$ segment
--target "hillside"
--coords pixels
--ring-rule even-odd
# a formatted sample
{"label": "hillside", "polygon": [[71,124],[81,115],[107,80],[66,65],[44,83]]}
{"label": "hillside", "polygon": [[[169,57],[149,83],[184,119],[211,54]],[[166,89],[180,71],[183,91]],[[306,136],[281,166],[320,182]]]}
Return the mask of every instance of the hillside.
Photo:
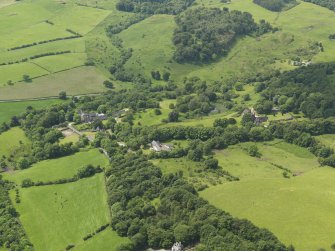
{"label": "hillside", "polygon": [[335,15],[332,1],[316,0],[96,0],[0,0],[0,247],[1,251],[28,251],[93,250],[130,251],[167,250],[181,245],[181,250],[208,251],[218,250],[299,251],[333,250],[335,246],[333,219],[335,209],[333,177],[335,173],[335,39]]}

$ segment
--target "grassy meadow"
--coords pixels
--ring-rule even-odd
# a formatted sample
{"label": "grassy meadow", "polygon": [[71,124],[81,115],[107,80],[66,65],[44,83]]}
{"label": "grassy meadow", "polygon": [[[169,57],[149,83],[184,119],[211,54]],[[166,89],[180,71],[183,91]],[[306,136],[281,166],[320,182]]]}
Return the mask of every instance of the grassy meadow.
{"label": "grassy meadow", "polygon": [[169,107],[170,103],[175,104],[177,100],[165,100],[161,102],[160,103],[160,108],[161,112],[160,116],[155,114],[155,109],[147,109],[146,111],[138,113],[135,116],[134,124],[138,124],[150,126],[154,125],[158,125],[161,124],[163,119],[167,119],[168,118],[168,114],[172,111]]}
{"label": "grassy meadow", "polygon": [[282,241],[287,245],[293,244],[297,251],[313,251],[323,248],[330,251],[330,245],[334,243],[333,235],[335,227],[331,220],[335,209],[334,184],[335,173],[332,168],[325,167],[316,169],[299,176],[289,179],[279,178],[263,178],[245,179],[238,182],[233,182],[211,187],[200,193],[202,197],[209,201],[212,204],[230,213],[236,217],[249,219],[255,224],[260,227],[264,227],[270,230]]}
{"label": "grassy meadow", "polygon": [[34,101],[14,102],[6,102],[0,103],[0,124],[4,122],[8,122],[11,118],[12,116],[16,116],[22,114],[20,113],[24,113],[27,107],[30,106],[36,109],[40,109],[45,108],[53,104],[58,104],[62,102],[64,102],[59,99],[50,99],[46,100]]}
{"label": "grassy meadow", "polygon": [[[91,92],[102,92],[104,88],[99,86],[105,78],[99,71],[86,69],[81,71],[76,69],[69,74],[57,73],[58,72],[75,68],[84,65],[87,59],[85,40],[85,36],[92,30],[112,12],[109,10],[81,6],[71,1],[61,1],[43,0],[33,1],[30,0],[6,6],[1,5],[0,12],[0,34],[1,38],[0,49],[0,64],[5,63],[14,62],[13,64],[0,66],[0,89],[3,99],[9,99],[32,98],[44,96],[53,96],[63,90],[67,90],[74,94],[81,94]],[[83,37],[48,42],[14,50],[10,50],[11,48],[29,44],[37,43],[44,41],[73,36],[75,32],[83,36]],[[15,63],[17,61],[37,55],[49,53],[56,53],[69,50],[71,53],[59,55],[50,55],[28,60],[27,62]],[[23,80],[23,75],[28,75],[32,78],[38,78],[29,84],[27,92],[27,83],[18,83]],[[13,81],[14,85],[6,85],[9,81]]]}
{"label": "grassy meadow", "polygon": [[0,135],[0,156],[4,155],[8,157],[9,154],[14,150],[20,148],[20,146],[22,146],[30,143],[29,139],[25,136],[25,134],[23,130],[17,127],[15,127],[1,134]]}
{"label": "grassy meadow", "polygon": [[333,134],[328,134],[324,135],[321,135],[316,137],[321,143],[334,149],[335,151],[335,135]]}
{"label": "grassy meadow", "polygon": [[[288,63],[290,59],[298,56],[305,60],[310,59],[314,62],[327,62],[335,60],[335,43],[327,38],[333,32],[332,28],[335,24],[335,17],[333,12],[319,6],[303,2],[291,9],[281,13],[271,12],[255,4],[250,0],[232,0],[229,5],[213,0],[198,0],[194,6],[219,7],[226,7],[233,9],[250,12],[257,21],[264,19],[279,28],[279,32],[266,34],[258,38],[248,37],[240,38],[231,50],[227,56],[213,63],[200,65],[182,64],[177,64],[172,59],[174,48],[172,41],[172,34],[176,26],[172,16],[166,15],[154,15],[130,27],[119,34],[123,41],[125,48],[133,48],[133,55],[126,64],[126,69],[143,74],[149,77],[152,70],[171,71],[173,79],[179,81],[188,76],[197,76],[207,80],[232,79],[242,75],[247,77],[257,72],[265,72],[272,69],[290,70],[295,68]],[[312,43],[321,41],[326,52],[313,52],[310,47]]]}
{"label": "grassy meadow", "polygon": [[[230,147],[224,150],[215,152],[215,156],[219,161],[219,165],[233,175],[239,177],[241,181],[224,183],[219,185],[210,187],[201,193],[202,197],[206,199],[212,204],[230,213],[236,217],[249,219],[258,226],[267,228],[286,244],[293,244],[297,251],[312,251],[322,248],[328,249],[334,241],[332,234],[335,230],[334,226],[329,220],[335,208],[334,189],[333,180],[335,175],[332,168],[324,167],[319,167],[317,160],[307,149],[279,141],[256,143],[262,156],[258,158],[250,157],[245,149],[253,143],[246,143]],[[290,175],[290,179],[282,176],[283,171],[273,164],[279,165],[291,171],[295,176]]]}
{"label": "grassy meadow", "polygon": [[20,189],[21,204],[14,203],[16,208],[20,214],[20,219],[27,233],[28,237],[33,244],[36,251],[43,251],[47,250],[54,251],[64,250],[70,244],[74,244],[81,243],[83,237],[109,222],[109,210],[107,204],[107,195],[105,189],[104,178],[103,174],[98,174],[93,177],[62,185],[55,185],[39,187],[33,187],[25,189]]}
{"label": "grassy meadow", "polygon": [[103,81],[107,79],[99,70],[94,67],[83,66],[85,67],[74,68],[70,70],[59,72],[35,79],[30,83],[23,82],[17,83],[13,86],[8,86],[0,87],[0,100],[26,99],[46,97],[58,97],[59,91],[66,91],[68,95],[88,94],[102,92],[108,90],[103,85]]}
{"label": "grassy meadow", "polygon": [[108,229],[94,236],[93,238],[81,243],[72,250],[77,251],[99,251],[104,250],[113,251],[117,251],[117,246],[123,243],[126,243],[130,241],[126,238],[121,237],[117,235],[117,233],[110,228],[108,228]]}
{"label": "grassy meadow", "polygon": [[5,173],[4,178],[14,182],[19,185],[21,185],[22,180],[29,178],[33,181],[52,181],[63,178],[71,178],[76,174],[78,170],[88,164],[97,165],[104,167],[108,164],[108,161],[104,155],[100,153],[97,149],[92,149],[94,150],[84,151],[68,156],[57,159],[46,160],[39,162],[35,164],[31,167],[27,169],[23,170],[19,170]]}
{"label": "grassy meadow", "polygon": [[[223,169],[228,171],[233,175],[243,179],[266,178],[278,178],[282,177],[283,170],[274,165],[279,165],[289,170],[294,174],[299,175],[319,167],[319,164],[315,156],[306,149],[285,142],[277,141],[272,142],[258,143],[245,143],[229,147],[227,149],[215,152],[215,157],[219,160],[219,164]],[[259,158],[249,156],[247,150],[250,145],[256,145],[258,148],[262,156]]]}

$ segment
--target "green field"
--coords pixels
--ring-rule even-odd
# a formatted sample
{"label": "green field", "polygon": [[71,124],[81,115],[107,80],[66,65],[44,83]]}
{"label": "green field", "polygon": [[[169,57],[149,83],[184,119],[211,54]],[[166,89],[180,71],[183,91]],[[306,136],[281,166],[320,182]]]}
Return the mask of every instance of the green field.
{"label": "green field", "polygon": [[107,89],[103,86],[103,82],[107,78],[99,72],[100,71],[93,67],[85,66],[52,74],[39,78],[35,79],[30,83],[20,82],[22,83],[17,83],[13,86],[8,86],[0,87],[0,100],[27,99],[45,97],[58,97],[59,91],[66,91],[68,95],[86,94],[102,92]]}
{"label": "green field", "polygon": [[107,195],[105,191],[104,178],[102,173],[93,177],[62,185],[55,185],[39,187],[34,187],[20,190],[21,203],[15,205],[20,215],[20,219],[25,229],[30,240],[33,244],[36,251],[55,250],[55,251],[64,250],[67,245],[80,243],[86,235],[93,232],[99,227],[109,222],[109,215],[107,203]]}
{"label": "green field", "polygon": [[267,228],[271,231],[282,241],[287,245],[293,244],[297,251],[314,251],[320,248],[325,248],[329,250],[330,245],[334,243],[334,235],[335,227],[331,220],[335,209],[334,184],[335,173],[332,168],[324,167],[309,172],[301,176],[289,179],[264,179],[242,180],[238,182],[233,182],[209,188],[200,194],[212,204],[229,212],[234,216],[248,219],[258,226]]}
{"label": "green field", "polygon": [[194,170],[197,163],[191,161],[186,158],[181,158],[179,159],[166,159],[152,160],[152,163],[159,167],[162,171],[163,174],[170,174],[170,173],[174,174],[180,172],[178,171],[182,171],[185,177],[186,177],[192,176],[192,174]]}
{"label": "green field", "polygon": [[[214,63],[201,65],[179,64],[171,61],[174,49],[171,39],[175,25],[173,17],[166,15],[155,15],[130,27],[119,35],[124,42],[125,47],[133,49],[133,56],[126,64],[126,68],[131,71],[141,73],[149,77],[152,70],[171,71],[173,80],[181,80],[186,76],[196,76],[208,80],[229,79],[243,76],[247,77],[252,75],[256,72],[265,72],[269,70],[278,68],[284,70],[289,70],[295,68],[287,62],[293,57],[300,56],[304,59],[312,58],[313,62],[331,61],[335,60],[335,44],[327,38],[333,32],[332,28],[335,24],[335,17],[333,13],[325,8],[304,2],[293,8],[280,14],[269,11],[255,4],[250,0],[234,0],[228,5],[214,0],[198,0],[194,7],[200,6],[213,7],[225,7],[250,12],[256,20],[264,19],[270,22],[276,27],[280,28],[280,32],[265,34],[259,38],[247,37],[242,38],[236,43],[227,56]],[[325,53],[314,54],[309,50],[310,42],[323,42]],[[305,51],[302,56],[300,51]]]}
{"label": "green field", "polygon": [[160,109],[162,114],[158,115],[156,115],[154,111],[156,109],[147,109],[146,111],[138,113],[135,117],[134,124],[138,124],[145,125],[149,126],[162,124],[162,120],[168,118],[168,114],[172,111],[169,107],[170,103],[175,104],[177,100],[165,100],[161,102],[160,103]]}
{"label": "green field", "polygon": [[22,145],[27,144],[30,142],[28,138],[25,135],[24,131],[21,129],[17,127],[15,127],[4,133],[0,134],[0,156],[4,155],[8,157],[8,156],[13,150],[17,149]]}
{"label": "green field", "polygon": [[15,3],[15,1],[13,0],[2,0],[0,3],[0,8],[2,8]]}
{"label": "green field", "polygon": [[[314,155],[310,153],[307,149],[283,142],[277,141],[272,142],[262,143],[245,143],[230,147],[224,150],[215,152],[215,156],[219,159],[219,164],[223,169],[228,171],[233,175],[241,178],[242,179],[267,178],[281,178],[284,171],[273,165],[276,164],[288,169],[293,173],[297,175],[310,171],[315,168],[319,167],[318,161]],[[257,145],[259,151],[262,155],[261,158],[256,158],[249,156],[246,150],[250,145]]]}
{"label": "green field", "polygon": [[71,135],[66,137],[60,140],[60,143],[63,144],[71,142],[74,143],[78,141],[79,139],[79,135],[77,134],[73,134]]}
{"label": "green field", "polygon": [[103,232],[93,237],[93,238],[81,243],[72,250],[77,251],[99,251],[104,250],[113,251],[117,251],[117,246],[123,243],[127,243],[129,241],[127,238],[123,238],[117,235],[117,233],[109,228]]}
{"label": "green field", "polygon": [[334,149],[335,151],[335,135],[333,134],[328,134],[324,135],[321,135],[316,137],[319,141],[325,145],[330,147]]}
{"label": "green field", "polygon": [[[98,71],[88,70],[89,73],[83,76],[82,72],[74,70],[71,74],[63,75],[56,75],[52,73],[83,66],[87,60],[85,41],[86,34],[92,30],[111,13],[111,11],[102,9],[80,6],[71,1],[66,2],[61,1],[45,0],[33,1],[29,0],[4,7],[5,3],[0,10],[0,34],[2,43],[0,43],[0,63],[5,63],[14,62],[37,55],[48,53],[55,53],[65,51],[70,51],[71,53],[60,55],[51,55],[29,60],[24,63],[16,63],[9,65],[0,66],[0,86],[6,85],[8,81],[14,82],[15,86],[10,86],[0,87],[0,91],[3,95],[4,99],[21,98],[30,98],[54,95],[53,91],[48,95],[46,93],[40,94],[38,89],[53,89],[57,92],[67,89],[75,94],[83,94],[95,90],[99,92],[103,90],[95,80],[100,80],[105,77]],[[16,82],[23,80],[23,75],[28,75],[32,78],[38,78],[37,82],[43,82],[43,87],[37,86],[27,92],[25,84]],[[48,42],[14,50],[7,50],[14,47],[60,38],[68,37],[75,35],[68,30],[76,32],[85,37]],[[64,85],[72,85],[74,81],[77,89],[65,88]],[[85,81],[89,82],[86,86],[83,78],[89,78]],[[83,86],[78,85],[82,82]],[[86,87],[89,83],[90,87]],[[55,80],[57,84],[53,83]]]}
{"label": "green field", "polygon": [[8,102],[0,103],[0,124],[4,122],[8,122],[11,118],[12,116],[16,116],[19,115],[24,112],[28,106],[30,106],[36,109],[40,109],[45,108],[53,104],[57,104],[62,102],[64,102],[58,99],[49,99],[47,100],[35,101],[15,102]]}
{"label": "green field", "polygon": [[73,155],[57,159],[47,160],[39,162],[34,165],[28,169],[5,173],[4,176],[5,178],[14,182],[19,185],[21,184],[22,180],[29,178],[33,181],[52,181],[63,178],[70,178],[74,176],[80,168],[88,164],[97,165],[105,168],[108,163],[107,158],[96,149],[92,149],[94,150],[85,151],[77,153]]}
{"label": "green field", "polygon": [[[230,147],[225,150],[215,152],[215,156],[219,161],[219,165],[233,175],[239,177],[241,181],[225,183],[221,185],[213,186],[201,192],[201,196],[214,205],[227,211],[236,217],[249,219],[258,226],[267,228],[286,244],[293,244],[297,251],[314,251],[321,247],[327,249],[334,242],[333,233],[335,229],[330,220],[335,208],[334,185],[332,181],[335,176],[333,168],[319,167],[317,160],[307,149],[279,141],[263,143],[256,143],[262,156],[259,158],[250,157],[244,149],[252,143],[247,143]],[[288,178],[282,177],[282,170],[272,165],[271,163],[278,164],[292,171],[297,176]]]}

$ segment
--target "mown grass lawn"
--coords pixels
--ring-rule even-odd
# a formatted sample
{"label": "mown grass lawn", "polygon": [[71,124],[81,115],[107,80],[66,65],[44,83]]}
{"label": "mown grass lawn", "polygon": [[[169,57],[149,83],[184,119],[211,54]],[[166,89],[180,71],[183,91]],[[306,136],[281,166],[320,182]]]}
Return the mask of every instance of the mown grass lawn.
{"label": "mown grass lawn", "polygon": [[22,180],[30,178],[33,181],[52,181],[63,178],[71,178],[76,174],[78,170],[88,164],[91,164],[95,166],[99,165],[102,167],[106,167],[108,163],[107,158],[96,149],[92,149],[94,150],[85,151],[77,153],[73,155],[56,159],[42,161],[35,164],[31,167],[27,169],[10,172],[4,174],[4,178],[12,181],[21,186]]}
{"label": "mown grass lawn", "polygon": [[101,226],[109,223],[109,212],[103,174],[98,174],[93,177],[66,184],[20,189],[21,204],[14,204],[20,214],[20,219],[27,233],[28,237],[33,244],[36,251],[46,251],[44,250],[55,251],[64,250],[70,244],[82,243],[82,238],[91,233]]}

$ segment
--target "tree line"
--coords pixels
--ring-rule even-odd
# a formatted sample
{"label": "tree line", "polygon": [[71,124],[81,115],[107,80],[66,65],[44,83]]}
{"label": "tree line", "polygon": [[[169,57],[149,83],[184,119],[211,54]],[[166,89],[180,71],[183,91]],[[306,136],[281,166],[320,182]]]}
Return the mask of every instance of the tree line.
{"label": "tree line", "polygon": [[30,179],[24,179],[22,182],[21,187],[26,188],[34,186],[44,186],[49,185],[64,184],[74,182],[79,180],[82,179],[94,176],[96,173],[100,173],[104,171],[103,170],[100,166],[94,167],[93,165],[89,164],[88,164],[77,171],[77,175],[76,173],[72,178],[66,178],[60,179],[53,181],[45,181],[47,182],[41,181],[37,181],[35,182]]}
{"label": "tree line", "polygon": [[12,203],[9,194],[9,190],[14,188],[13,184],[7,181],[3,180],[0,174],[0,235],[0,248],[3,247],[11,251],[25,250],[26,251],[33,251],[34,249],[27,236],[19,219],[19,215]]}
{"label": "tree line", "polygon": [[116,5],[116,8],[121,11],[132,12],[147,14],[172,14],[174,15],[179,13],[183,11],[193,4],[194,0],[145,0],[141,1],[133,0],[121,0],[123,1],[119,1]]}
{"label": "tree line", "polygon": [[30,60],[43,57],[50,56],[65,54],[71,53],[70,49],[65,51],[53,52],[49,52],[35,55],[31,56],[28,58],[24,58],[16,61],[12,61],[8,62],[0,63],[0,66],[7,65],[15,64],[19,63],[26,62],[30,59]]}
{"label": "tree line", "polygon": [[335,2],[332,0],[303,0],[303,1],[315,4],[320,6],[325,7],[333,11],[335,11]]}
{"label": "tree line", "polygon": [[271,10],[269,11],[279,12],[283,10],[289,4],[293,5],[297,4],[296,0],[253,0],[254,3],[259,5],[266,9]]}
{"label": "tree line", "polygon": [[42,44],[58,41],[62,40],[73,39],[77,38],[82,37],[80,34],[79,35],[75,35],[71,36],[58,38],[36,42],[30,44],[26,44],[19,46],[13,47],[7,50],[9,51],[21,49],[30,47]]}

